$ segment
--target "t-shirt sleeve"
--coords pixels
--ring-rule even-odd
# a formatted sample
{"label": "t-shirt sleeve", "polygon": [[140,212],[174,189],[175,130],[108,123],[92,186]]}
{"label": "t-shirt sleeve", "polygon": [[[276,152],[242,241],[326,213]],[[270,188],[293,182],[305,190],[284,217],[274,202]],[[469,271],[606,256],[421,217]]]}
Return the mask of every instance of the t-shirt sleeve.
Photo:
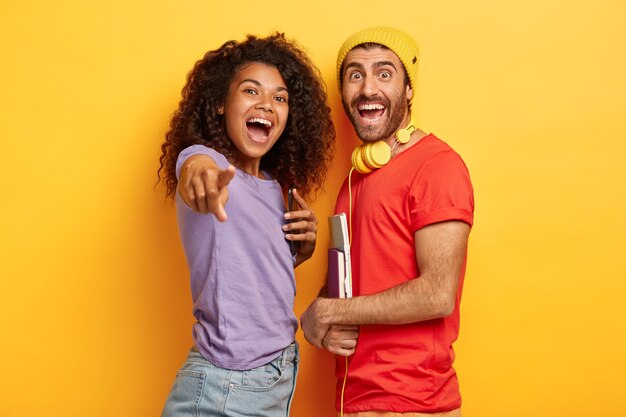
{"label": "t-shirt sleeve", "polygon": [[214,160],[218,167],[222,169],[226,169],[230,164],[224,155],[211,148],[209,148],[203,145],[196,144],[188,147],[181,151],[177,159],[176,170],[176,176],[178,180],[180,175],[180,170],[186,159],[194,155],[205,155],[210,157]]}
{"label": "t-shirt sleeve", "polygon": [[462,221],[471,226],[473,222],[474,202],[473,190],[468,170],[459,155],[452,150],[446,150],[435,154],[427,160],[417,174],[411,187],[409,195],[409,205],[411,213],[411,226],[413,232],[433,223],[455,220]]}

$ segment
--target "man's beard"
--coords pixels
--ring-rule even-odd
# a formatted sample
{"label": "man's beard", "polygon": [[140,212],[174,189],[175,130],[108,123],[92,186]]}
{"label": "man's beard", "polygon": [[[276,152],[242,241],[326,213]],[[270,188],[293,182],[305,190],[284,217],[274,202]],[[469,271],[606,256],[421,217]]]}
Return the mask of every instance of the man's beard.
{"label": "man's beard", "polygon": [[[407,104],[406,92],[403,90],[401,95],[397,99],[392,102],[383,97],[379,98],[374,98],[362,96],[358,96],[352,100],[350,107],[342,98],[343,107],[357,134],[360,139],[365,142],[372,142],[386,139],[394,135],[396,131],[402,127],[401,124],[405,116],[406,112],[402,110]],[[385,107],[384,114],[380,117],[386,117],[384,123],[371,126],[365,126],[360,123],[361,119],[357,105],[364,103],[382,103]]]}

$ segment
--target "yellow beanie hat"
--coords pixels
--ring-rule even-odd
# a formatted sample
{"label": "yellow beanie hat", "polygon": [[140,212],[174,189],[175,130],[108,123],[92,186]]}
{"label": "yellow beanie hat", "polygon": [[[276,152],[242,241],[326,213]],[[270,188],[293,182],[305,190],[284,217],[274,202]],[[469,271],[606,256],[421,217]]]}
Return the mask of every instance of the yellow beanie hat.
{"label": "yellow beanie hat", "polygon": [[355,47],[361,44],[368,43],[374,43],[382,45],[388,48],[396,54],[402,63],[408,76],[410,85],[413,90],[417,75],[419,52],[419,47],[416,41],[409,35],[397,29],[386,27],[372,27],[358,32],[349,37],[340,48],[337,59],[337,70],[338,84],[340,91],[342,86],[341,74],[341,70],[343,62],[347,54]]}

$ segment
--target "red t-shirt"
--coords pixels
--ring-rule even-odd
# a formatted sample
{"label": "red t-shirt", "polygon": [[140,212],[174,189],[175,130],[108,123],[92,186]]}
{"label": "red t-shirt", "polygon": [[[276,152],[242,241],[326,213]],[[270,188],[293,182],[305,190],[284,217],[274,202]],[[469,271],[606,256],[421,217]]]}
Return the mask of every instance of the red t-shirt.
{"label": "red t-shirt", "polygon": [[[369,174],[352,173],[352,247],[353,295],[367,295],[380,292],[419,276],[419,267],[416,263],[414,233],[428,224],[451,220],[459,220],[472,225],[474,204],[472,187],[466,166],[458,154],[442,141],[430,134],[408,149],[398,155],[383,167]],[[373,325],[361,326],[356,351],[350,359],[344,397],[344,412],[354,412],[372,410],[383,410],[397,412],[437,412],[450,410],[460,407],[461,401],[456,374],[453,368],[454,354],[452,343],[457,339],[459,327],[459,307],[465,270],[463,265],[454,312],[448,317],[404,325]],[[338,196],[336,213],[344,212],[350,217],[347,179]],[[338,378],[336,406],[338,410],[346,359],[342,357],[337,360],[336,374]]]}

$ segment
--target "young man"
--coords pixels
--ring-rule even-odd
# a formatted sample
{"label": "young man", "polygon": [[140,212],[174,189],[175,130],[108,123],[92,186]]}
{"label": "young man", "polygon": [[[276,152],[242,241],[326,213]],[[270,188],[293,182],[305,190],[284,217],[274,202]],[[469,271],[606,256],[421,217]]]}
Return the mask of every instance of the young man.
{"label": "young man", "polygon": [[339,85],[345,110],[363,144],[352,154],[353,166],[359,173],[350,172],[338,196],[336,211],[348,214],[351,227],[351,248],[354,298],[348,299],[317,298],[302,315],[301,321],[305,336],[310,343],[350,359],[346,374],[345,359],[337,360],[337,410],[341,408],[340,399],[345,375],[346,382],[343,394],[343,410],[346,416],[460,416],[461,401],[456,374],[453,368],[454,354],[452,344],[459,334],[459,306],[464,276],[468,237],[473,220],[473,191],[467,169],[460,156],[441,140],[416,128],[411,112],[418,62],[418,45],[410,36],[396,29],[377,27],[363,30],[349,37],[340,49],[337,62]]}

